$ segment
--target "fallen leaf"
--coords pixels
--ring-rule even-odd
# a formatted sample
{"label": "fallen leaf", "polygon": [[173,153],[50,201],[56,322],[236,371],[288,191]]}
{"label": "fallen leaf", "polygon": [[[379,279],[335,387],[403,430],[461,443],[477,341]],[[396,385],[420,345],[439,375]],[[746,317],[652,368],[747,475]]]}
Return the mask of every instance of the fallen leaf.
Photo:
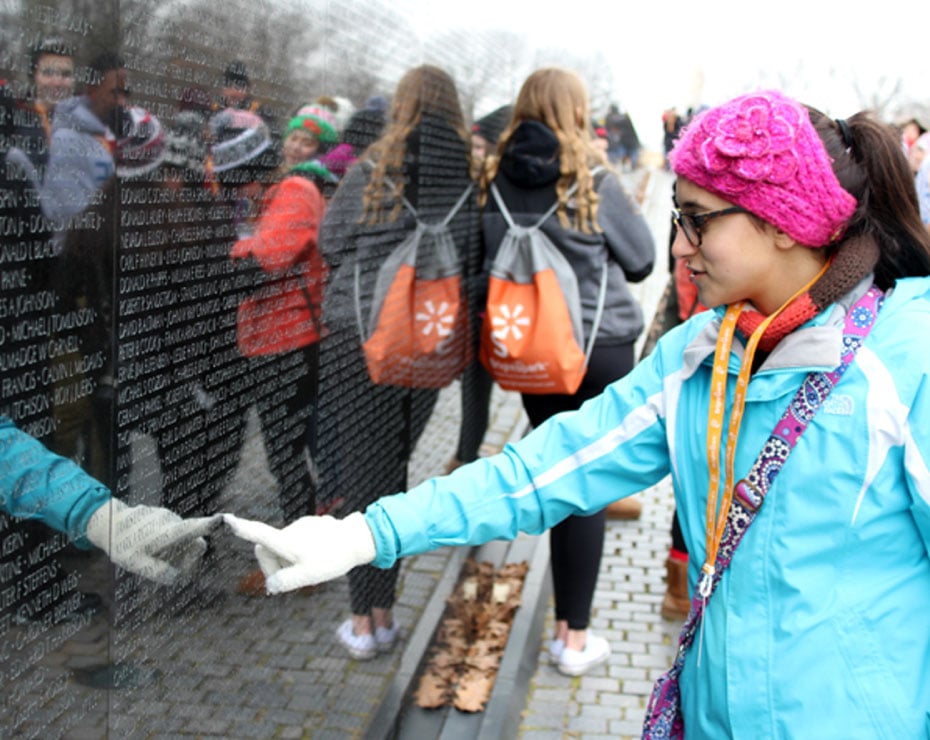
{"label": "fallen leaf", "polygon": [[449,698],[449,686],[447,682],[435,674],[427,673],[421,677],[418,688],[416,692],[416,701],[418,707],[425,708],[436,708],[447,705]]}
{"label": "fallen leaf", "polygon": [[476,671],[470,671],[460,679],[453,702],[456,709],[467,712],[477,712],[482,710],[490,696],[493,685],[493,678]]}

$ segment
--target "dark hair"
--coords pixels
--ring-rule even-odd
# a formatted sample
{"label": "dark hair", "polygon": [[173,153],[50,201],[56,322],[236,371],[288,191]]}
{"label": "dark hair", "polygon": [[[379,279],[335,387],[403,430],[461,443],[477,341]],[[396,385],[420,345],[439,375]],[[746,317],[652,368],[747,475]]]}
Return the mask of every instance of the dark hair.
{"label": "dark hair", "polygon": [[238,60],[234,60],[227,65],[224,74],[224,81],[226,86],[231,86],[236,84],[240,84],[246,86],[250,86],[250,81],[247,72],[245,63]]}
{"label": "dark hair", "polygon": [[898,128],[901,129],[910,124],[914,124],[918,129],[919,134],[926,133],[927,129],[917,118],[910,118],[899,125]]}
{"label": "dark hair", "polygon": [[37,68],[40,57],[44,55],[51,55],[73,57],[74,54],[73,49],[62,37],[54,36],[41,38],[33,44],[30,50],[30,76],[34,75]]}
{"label": "dark hair", "polygon": [[913,176],[900,144],[900,137],[892,127],[877,120],[871,113],[864,111],[857,113],[845,121],[845,126],[815,109],[808,107],[811,120],[833,162],[833,169],[841,186],[856,198],[858,205],[847,229],[847,237],[862,235],[872,236],[879,245],[880,255],[875,270],[876,283],[883,289],[891,288],[899,277],[930,275],[930,235],[921,220]]}
{"label": "dark hair", "polygon": [[371,109],[363,109],[354,113],[348,121],[342,135],[343,142],[351,145],[357,156],[380,137],[386,124],[386,118],[383,112]]}
{"label": "dark hair", "polygon": [[124,60],[118,53],[111,51],[106,51],[100,53],[92,59],[88,66],[91,73],[88,82],[93,85],[99,85],[106,73],[116,70],[122,69],[126,66]]}

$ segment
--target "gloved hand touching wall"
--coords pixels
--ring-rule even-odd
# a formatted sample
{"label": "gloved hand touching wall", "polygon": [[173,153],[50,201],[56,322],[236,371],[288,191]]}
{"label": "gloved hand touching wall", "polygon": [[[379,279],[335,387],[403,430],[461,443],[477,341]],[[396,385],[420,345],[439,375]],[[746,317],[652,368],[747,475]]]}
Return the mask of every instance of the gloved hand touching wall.
{"label": "gloved hand touching wall", "polygon": [[315,584],[341,576],[354,567],[372,562],[376,555],[374,538],[361,512],[354,512],[342,520],[329,516],[309,516],[301,518],[282,529],[277,529],[261,522],[242,519],[230,514],[222,515],[236,536],[255,543],[255,555],[266,578],[267,593],[280,593]]}
{"label": "gloved hand touching wall", "polygon": [[88,521],[86,532],[87,539],[106,553],[115,565],[159,583],[169,585],[184,576],[190,575],[207,550],[206,535],[222,522],[222,515],[184,519],[167,509],[143,505],[129,506],[120,500],[112,498],[93,513]]}

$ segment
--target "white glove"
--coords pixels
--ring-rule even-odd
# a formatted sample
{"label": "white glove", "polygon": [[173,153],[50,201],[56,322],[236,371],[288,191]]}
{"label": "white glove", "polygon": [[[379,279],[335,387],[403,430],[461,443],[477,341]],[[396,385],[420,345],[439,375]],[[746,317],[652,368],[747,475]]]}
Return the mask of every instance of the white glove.
{"label": "white glove", "polygon": [[280,530],[261,522],[242,519],[230,514],[222,515],[236,536],[255,543],[255,556],[266,578],[266,589],[270,594],[280,593],[315,584],[341,576],[356,566],[370,563],[377,554],[372,534],[362,514],[357,511],[340,520],[330,516],[305,516]]}
{"label": "white glove", "polygon": [[110,502],[100,507],[89,519],[86,532],[87,539],[106,553],[115,565],[164,585],[171,585],[182,575],[188,575],[200,561],[207,548],[205,536],[221,522],[221,516],[184,519],[167,509],[142,505],[130,507],[118,499],[111,498]]}

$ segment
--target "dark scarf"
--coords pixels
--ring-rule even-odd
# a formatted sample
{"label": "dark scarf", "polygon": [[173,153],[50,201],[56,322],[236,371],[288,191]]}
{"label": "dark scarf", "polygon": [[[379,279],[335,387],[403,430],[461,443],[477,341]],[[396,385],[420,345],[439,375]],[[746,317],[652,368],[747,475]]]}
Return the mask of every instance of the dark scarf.
{"label": "dark scarf", "polygon": [[[874,270],[879,258],[879,245],[871,235],[861,235],[847,239],[840,245],[827,270],[808,292],[800,296],[777,317],[768,328],[760,341],[759,348],[765,352],[769,352],[787,335],[850,291],[855,285]],[[756,310],[746,309],[738,318],[737,326],[743,337],[748,337],[766,317]]]}

